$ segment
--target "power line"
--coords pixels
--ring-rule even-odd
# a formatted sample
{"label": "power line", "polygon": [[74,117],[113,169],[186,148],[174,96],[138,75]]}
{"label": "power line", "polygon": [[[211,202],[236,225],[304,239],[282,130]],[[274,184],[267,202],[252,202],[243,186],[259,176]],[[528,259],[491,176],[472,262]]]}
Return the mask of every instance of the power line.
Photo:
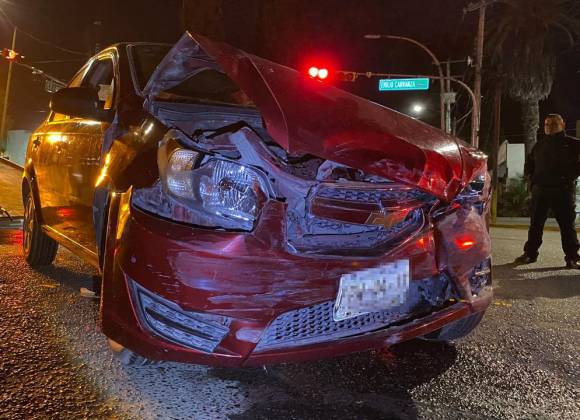
{"label": "power line", "polygon": [[35,41],[44,45],[47,45],[60,50],[67,53],[71,54],[80,55],[85,57],[88,56],[84,53],[62,47],[49,41],[43,40],[17,26],[6,13],[1,7],[0,10],[0,15],[1,13],[12,27],[18,27],[18,32],[22,33]]}

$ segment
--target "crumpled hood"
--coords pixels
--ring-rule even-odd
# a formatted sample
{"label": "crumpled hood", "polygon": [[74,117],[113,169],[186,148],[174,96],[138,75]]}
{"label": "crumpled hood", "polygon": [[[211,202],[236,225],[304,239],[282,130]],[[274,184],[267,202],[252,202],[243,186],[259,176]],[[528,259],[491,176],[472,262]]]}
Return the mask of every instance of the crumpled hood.
{"label": "crumpled hood", "polygon": [[274,140],[289,153],[307,153],[370,173],[417,187],[445,200],[453,198],[474,173],[484,168],[485,157],[477,153],[466,144],[433,127],[402,114],[329,85],[309,78],[292,69],[244,52],[222,43],[213,42],[203,36],[186,33],[163,60],[151,77],[144,92],[150,102],[160,93],[175,86],[190,77],[202,68],[213,68],[225,72],[251,98],[264,119],[267,131]]}

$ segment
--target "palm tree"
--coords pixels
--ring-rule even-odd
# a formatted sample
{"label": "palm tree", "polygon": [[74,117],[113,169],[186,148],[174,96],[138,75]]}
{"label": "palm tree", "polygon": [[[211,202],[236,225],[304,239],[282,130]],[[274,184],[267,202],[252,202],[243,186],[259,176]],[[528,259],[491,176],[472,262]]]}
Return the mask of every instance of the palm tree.
{"label": "palm tree", "polygon": [[576,0],[498,0],[490,20],[488,44],[492,60],[497,68],[501,68],[508,95],[521,104],[522,110],[522,120],[525,136],[525,150],[528,155],[537,139],[537,133],[539,126],[539,101],[546,99],[551,91],[554,78],[558,54],[564,49],[573,46],[580,37],[580,2]]}

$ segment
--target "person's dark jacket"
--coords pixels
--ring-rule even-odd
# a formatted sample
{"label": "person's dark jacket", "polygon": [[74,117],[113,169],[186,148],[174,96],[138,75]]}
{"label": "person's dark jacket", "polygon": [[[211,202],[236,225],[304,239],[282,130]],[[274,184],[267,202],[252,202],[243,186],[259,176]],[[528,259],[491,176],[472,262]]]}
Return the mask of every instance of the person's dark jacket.
{"label": "person's dark jacket", "polygon": [[524,170],[524,174],[533,187],[535,185],[542,187],[556,187],[569,188],[573,187],[575,181],[580,175],[580,140],[567,135],[563,132],[552,135],[547,135],[541,138],[534,146],[526,162]]}

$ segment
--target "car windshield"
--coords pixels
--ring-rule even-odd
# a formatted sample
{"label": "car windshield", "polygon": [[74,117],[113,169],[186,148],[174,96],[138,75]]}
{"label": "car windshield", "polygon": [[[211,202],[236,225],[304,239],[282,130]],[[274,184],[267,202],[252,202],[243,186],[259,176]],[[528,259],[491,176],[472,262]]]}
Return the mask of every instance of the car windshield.
{"label": "car windshield", "polygon": [[[222,104],[249,107],[254,107],[253,103],[248,97],[227,75],[214,69],[206,67],[174,87],[159,94],[158,99],[189,101],[216,104]],[[139,89],[143,90],[158,65],[172,47],[165,45],[134,45],[131,50],[135,73]]]}

